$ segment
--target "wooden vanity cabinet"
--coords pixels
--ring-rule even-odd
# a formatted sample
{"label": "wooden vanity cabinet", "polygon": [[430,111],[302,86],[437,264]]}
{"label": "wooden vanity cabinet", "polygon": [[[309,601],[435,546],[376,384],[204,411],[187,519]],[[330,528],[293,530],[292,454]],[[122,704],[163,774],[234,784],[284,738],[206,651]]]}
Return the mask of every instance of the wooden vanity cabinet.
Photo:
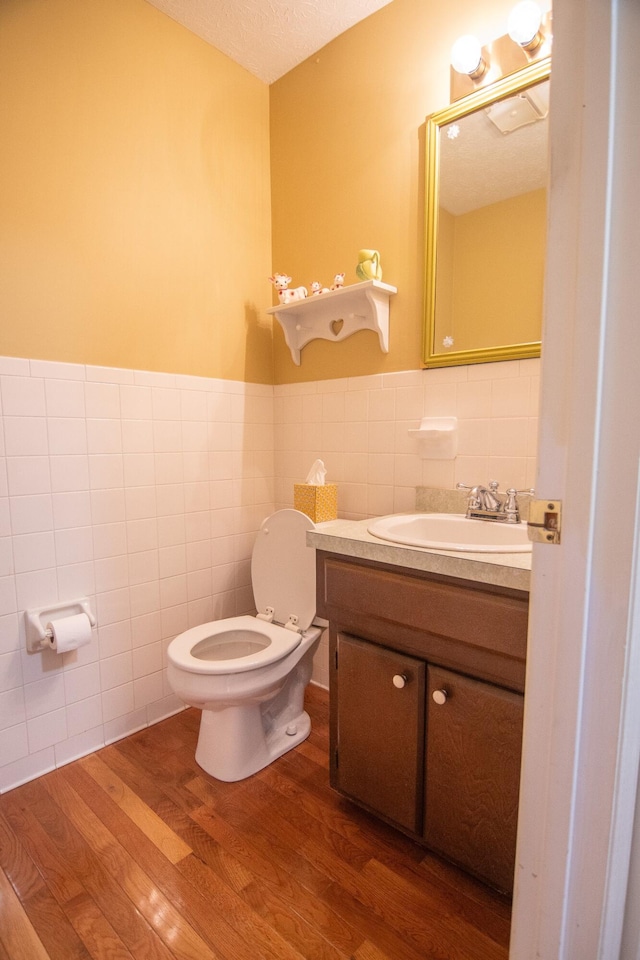
{"label": "wooden vanity cabinet", "polygon": [[[428,670],[427,717],[427,740],[425,758],[423,839],[429,847],[487,880],[500,891],[511,892],[513,885],[522,736],[523,698],[521,694],[450,671],[430,666]],[[438,702],[432,696],[439,693]]]}
{"label": "wooden vanity cabinet", "polygon": [[[426,666],[424,662],[389,649],[340,633],[337,648],[340,682],[336,691],[339,723],[339,751],[336,755],[336,784],[341,791],[414,834],[422,830],[422,783],[423,779],[425,686]],[[402,679],[402,686],[394,686],[394,677]]]}
{"label": "wooden vanity cabinet", "polygon": [[501,891],[512,892],[520,769],[528,607],[528,593],[317,551],[318,611],[330,624],[331,783],[334,788]]}

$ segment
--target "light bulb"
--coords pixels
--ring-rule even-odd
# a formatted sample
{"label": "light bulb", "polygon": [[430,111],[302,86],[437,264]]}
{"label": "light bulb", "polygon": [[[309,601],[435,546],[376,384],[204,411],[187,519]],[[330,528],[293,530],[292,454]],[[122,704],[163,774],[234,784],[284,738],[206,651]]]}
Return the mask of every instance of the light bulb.
{"label": "light bulb", "polygon": [[511,10],[508,21],[508,33],[513,41],[526,48],[532,45],[539,37],[539,31],[542,19],[541,9],[534,0],[523,0]]}
{"label": "light bulb", "polygon": [[481,76],[486,66],[482,58],[482,52],[480,43],[476,37],[472,35],[465,35],[458,38],[454,44],[451,51],[451,63],[453,67],[457,72],[474,77]]}

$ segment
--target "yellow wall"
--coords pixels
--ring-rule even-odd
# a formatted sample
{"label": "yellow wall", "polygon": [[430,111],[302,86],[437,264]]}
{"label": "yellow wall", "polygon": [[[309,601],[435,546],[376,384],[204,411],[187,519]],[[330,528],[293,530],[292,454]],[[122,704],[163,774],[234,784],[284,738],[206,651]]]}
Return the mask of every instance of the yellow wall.
{"label": "yellow wall", "polygon": [[142,0],[1,0],[0,15],[0,354],[268,382],[272,382],[271,322],[264,312],[272,300],[267,278],[271,271],[268,87]]}
{"label": "yellow wall", "polygon": [[[462,350],[538,341],[541,335],[546,237],[546,190],[540,189],[501,201],[453,218],[442,209],[439,214],[446,237],[450,237],[452,221],[454,237],[451,261],[446,272],[450,281],[449,303],[444,296],[444,313],[440,309],[440,285],[437,290],[437,343],[446,335],[453,335],[455,350]],[[438,280],[443,268],[439,226]]]}
{"label": "yellow wall", "polygon": [[[438,0],[396,0],[350,30],[269,88],[142,0],[1,0],[0,19],[0,354],[186,373],[259,382],[311,380],[420,367],[422,333],[424,243],[424,118],[449,102],[449,50],[460,33],[475,32],[483,42],[502,34],[513,0],[461,0],[444,5]],[[319,279],[328,284],[338,270],[353,284],[357,250],[364,247],[380,249],[385,280],[400,288],[391,303],[390,353],[382,355],[376,333],[362,332],[337,344],[316,340],[303,349],[301,367],[295,367],[277,324],[273,341],[267,308],[274,302],[267,278],[274,269],[291,273],[297,285]]]}
{"label": "yellow wall", "polygon": [[294,366],[278,326],[274,331],[275,382],[300,381],[420,368],[422,344],[424,247],[424,117],[449,104],[449,56],[452,43],[461,33],[476,33],[482,42],[504,34],[512,0],[460,0],[446,4],[436,0],[395,0],[324,48],[271,86],[271,157],[274,269],[291,274],[296,285],[319,279],[326,283],[340,270],[346,271],[346,283],[356,283],[354,271],[359,248],[379,249],[385,280],[399,288],[391,302],[390,353],[382,355],[375,332],[360,332],[338,344],[316,339],[303,349],[301,367]]}

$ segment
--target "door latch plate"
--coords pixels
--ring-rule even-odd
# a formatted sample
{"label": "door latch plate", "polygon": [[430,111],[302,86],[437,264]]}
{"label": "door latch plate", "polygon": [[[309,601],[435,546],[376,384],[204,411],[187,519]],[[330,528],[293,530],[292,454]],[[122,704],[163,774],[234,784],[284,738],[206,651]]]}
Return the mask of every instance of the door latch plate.
{"label": "door latch plate", "polygon": [[529,502],[529,518],[527,524],[528,537],[533,542],[560,544],[561,528],[562,500],[550,500],[536,499]]}

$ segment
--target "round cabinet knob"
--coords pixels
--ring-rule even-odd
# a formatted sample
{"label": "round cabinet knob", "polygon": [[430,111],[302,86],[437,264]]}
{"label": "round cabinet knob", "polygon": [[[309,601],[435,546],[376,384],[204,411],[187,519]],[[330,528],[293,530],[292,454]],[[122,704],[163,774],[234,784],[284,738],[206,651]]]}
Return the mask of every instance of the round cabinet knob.
{"label": "round cabinet knob", "polygon": [[432,697],[436,704],[441,705],[445,704],[448,696],[447,691],[443,689],[433,690]]}
{"label": "round cabinet knob", "polygon": [[396,688],[401,689],[406,685],[407,681],[407,677],[404,675],[393,675],[393,684]]}

